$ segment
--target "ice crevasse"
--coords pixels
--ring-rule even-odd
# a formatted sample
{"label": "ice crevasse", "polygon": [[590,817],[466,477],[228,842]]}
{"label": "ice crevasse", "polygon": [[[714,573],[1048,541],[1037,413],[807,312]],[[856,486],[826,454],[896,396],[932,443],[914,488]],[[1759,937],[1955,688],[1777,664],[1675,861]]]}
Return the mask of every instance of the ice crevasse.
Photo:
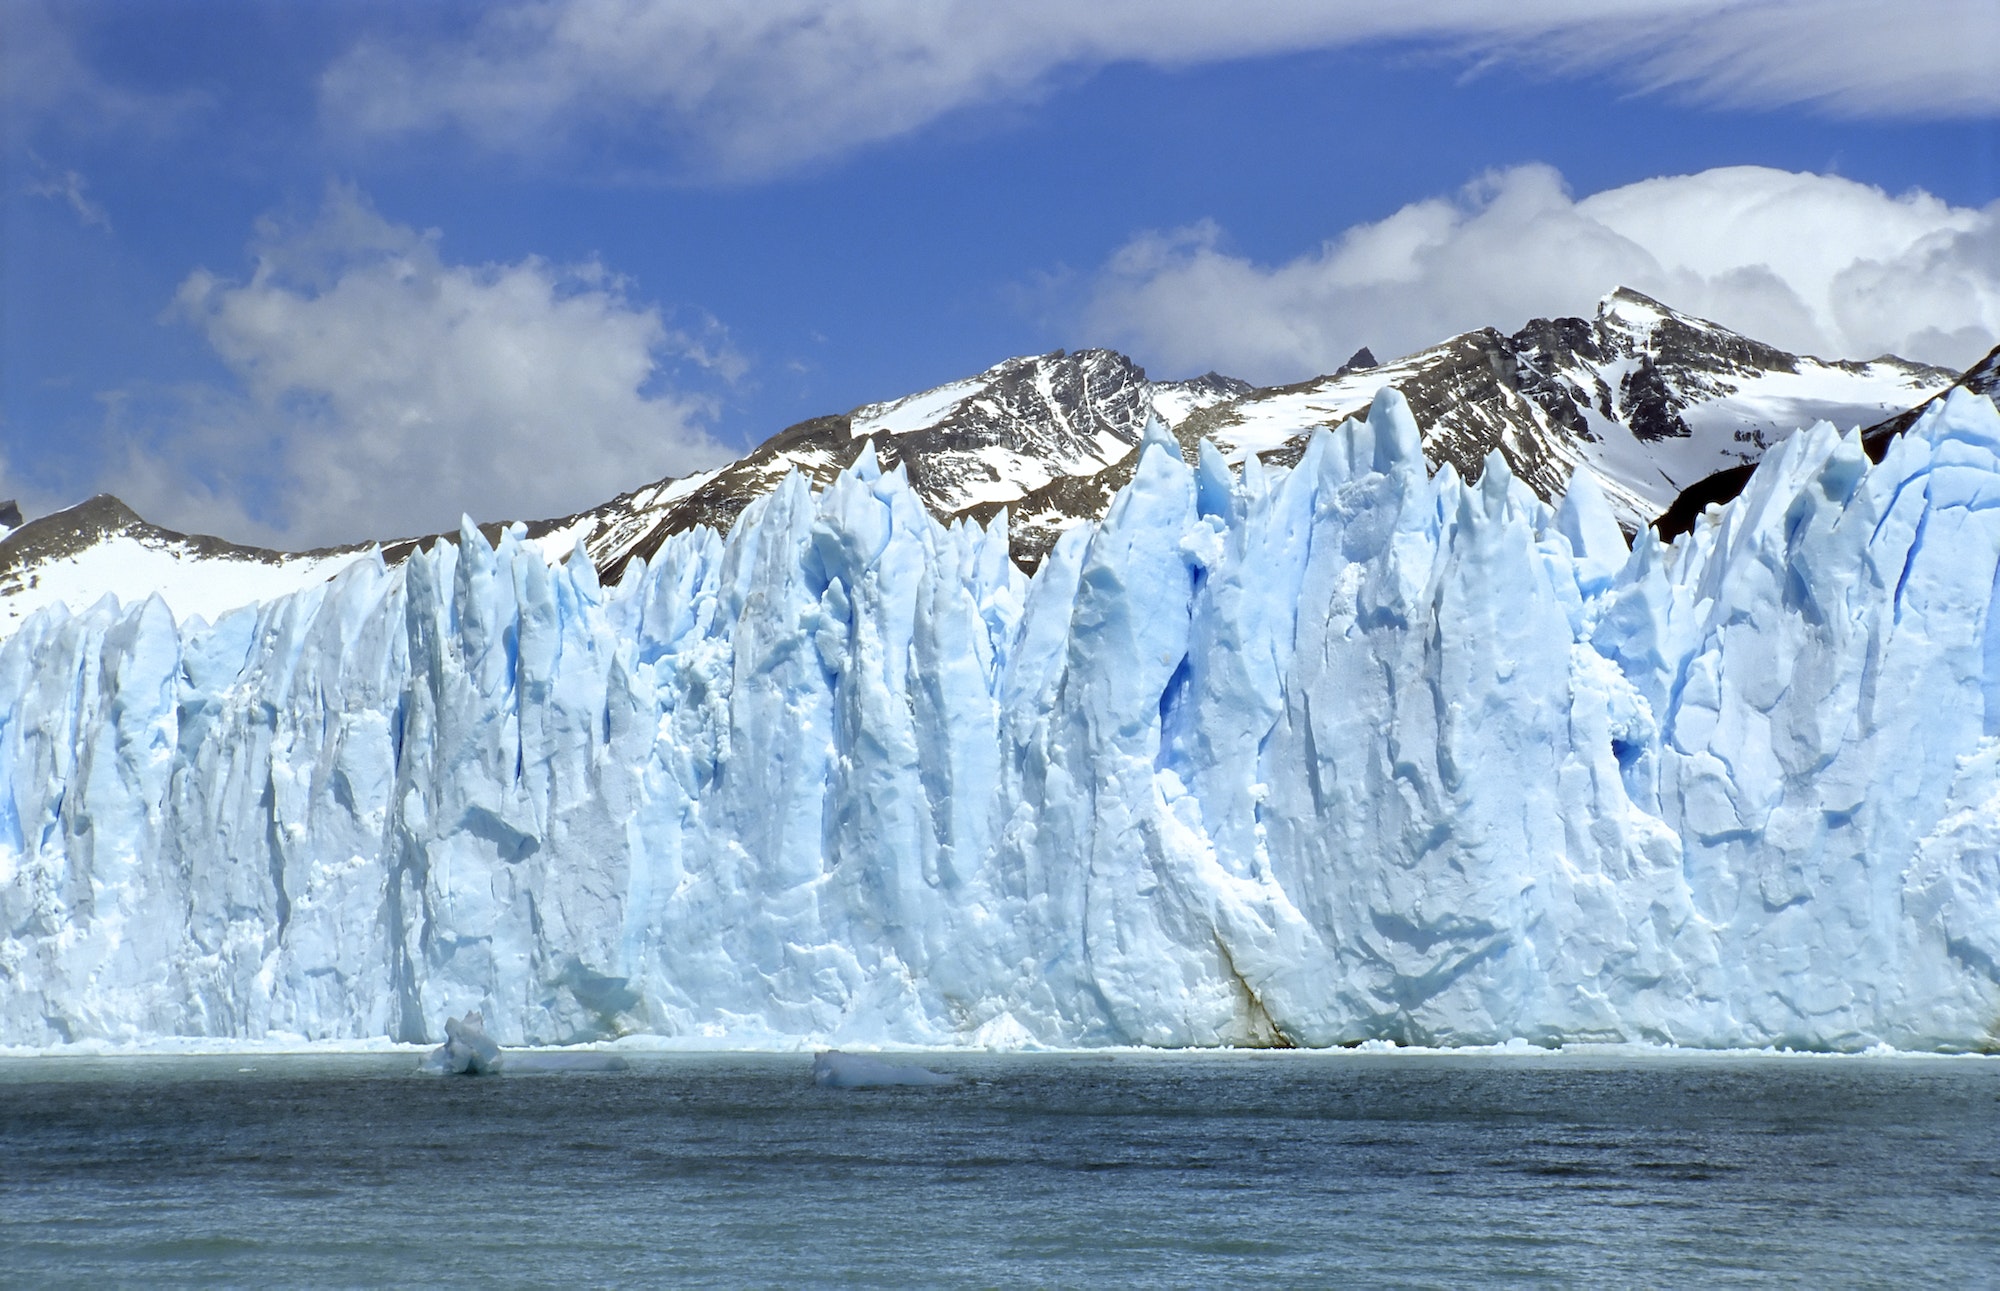
{"label": "ice crevasse", "polygon": [[1492,458],[1477,483],[1427,470],[1407,405],[1386,391],[1368,420],[1317,434],[1293,470],[1186,461],[1157,424],[1104,522],[1070,531],[1031,580],[1010,564],[1004,524],[941,526],[869,453],[820,495],[796,477],[747,510],[730,535],[691,531],[605,589],[581,556],[553,569],[515,532],[490,547],[473,527],[394,569],[363,562],[324,586],[202,624],[148,603],[43,611],[0,648],[0,1044],[183,1036],[437,1039],[445,1019],[477,1008],[498,1041],[559,1043],[634,1032],[745,1044],[1197,1045],[1620,1040],[1706,1046],[1989,1048],[2000,1020],[2000,419],[1985,399],[1956,393],[1871,466],[1856,436],[1816,425],[1769,453],[1742,497],[1673,546],[1624,540],[1587,475],[1551,511]]}

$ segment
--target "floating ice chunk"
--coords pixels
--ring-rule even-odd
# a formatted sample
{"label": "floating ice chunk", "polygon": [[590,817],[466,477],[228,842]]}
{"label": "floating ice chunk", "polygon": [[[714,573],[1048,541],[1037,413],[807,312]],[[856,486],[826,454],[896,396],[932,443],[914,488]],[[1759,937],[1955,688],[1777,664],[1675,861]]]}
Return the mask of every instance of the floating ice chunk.
{"label": "floating ice chunk", "polygon": [[869,1057],[835,1051],[824,1051],[815,1055],[812,1068],[814,1083],[820,1087],[842,1089],[896,1086],[939,1086],[956,1084],[954,1077],[913,1065],[887,1062]]}
{"label": "floating ice chunk", "polygon": [[422,1069],[427,1072],[449,1075],[477,1075],[497,1073],[502,1061],[500,1047],[485,1034],[482,1012],[474,1010],[457,1019],[446,1018],[445,1026],[447,1041],[429,1054],[422,1063]]}

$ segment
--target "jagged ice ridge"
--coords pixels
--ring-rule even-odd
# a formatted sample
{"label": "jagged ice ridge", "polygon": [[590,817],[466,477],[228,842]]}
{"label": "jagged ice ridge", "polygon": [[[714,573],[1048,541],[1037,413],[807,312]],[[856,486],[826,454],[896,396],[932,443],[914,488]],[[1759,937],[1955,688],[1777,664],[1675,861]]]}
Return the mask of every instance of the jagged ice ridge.
{"label": "jagged ice ridge", "polygon": [[1954,393],[1871,467],[1856,439],[1819,424],[1770,451],[1742,498],[1672,547],[1626,543],[1587,474],[1552,511],[1492,459],[1477,484],[1426,468],[1408,406],[1388,391],[1367,421],[1317,433],[1294,469],[1230,468],[1210,449],[1191,468],[1157,422],[1105,522],[1068,531],[1031,581],[1008,561],[1005,523],[940,525],[869,453],[819,496],[797,477],[749,508],[729,535],[681,533],[607,590],[581,556],[554,570],[513,530],[493,548],[473,528],[392,570],[365,560],[326,585],[221,618],[176,624],[161,602],[39,613],[0,649],[0,1044],[175,1036],[436,1039],[446,1018],[479,1008],[498,1041],[568,1042],[633,1031],[745,1043],[1057,1045],[1629,1040],[1712,1046],[1984,1048],[2000,1014],[2000,416],[1984,398]]}

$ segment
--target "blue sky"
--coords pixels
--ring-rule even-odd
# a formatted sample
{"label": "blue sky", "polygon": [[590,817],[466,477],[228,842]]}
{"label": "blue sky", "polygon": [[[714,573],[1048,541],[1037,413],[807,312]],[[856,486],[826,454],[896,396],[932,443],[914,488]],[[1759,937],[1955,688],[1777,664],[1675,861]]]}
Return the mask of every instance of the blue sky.
{"label": "blue sky", "polygon": [[1958,366],[1992,346],[2000,320],[2000,27],[1984,2],[1661,0],[1409,7],[1392,20],[1363,5],[1108,3],[1081,17],[1053,4],[983,7],[895,0],[697,6],[647,0],[543,0],[519,6],[0,0],[8,29],[5,225],[0,227],[0,487],[37,512],[110,488],[162,523],[288,546],[439,529],[457,518],[555,514],[734,454],[797,419],[931,386],[1018,353],[1113,344],[1165,378],[1218,368],[1269,383],[1325,372],[1364,342],[1386,358],[1475,325],[1515,328],[1535,313],[1580,312],[1621,281],[1774,342],[1841,358],[1895,351]]}

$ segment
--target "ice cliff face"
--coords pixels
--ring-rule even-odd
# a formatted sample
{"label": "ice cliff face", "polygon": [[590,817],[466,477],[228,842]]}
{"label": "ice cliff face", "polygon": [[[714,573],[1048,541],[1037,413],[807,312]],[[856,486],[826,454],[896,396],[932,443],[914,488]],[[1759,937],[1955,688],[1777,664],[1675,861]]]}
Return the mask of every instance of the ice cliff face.
{"label": "ice cliff face", "polygon": [[1008,560],[1005,524],[943,527],[869,454],[818,496],[797,476],[749,507],[726,540],[704,528],[672,537],[607,590],[581,556],[554,570],[516,529],[491,546],[473,528],[391,570],[371,559],[306,592],[184,629],[158,603],[38,614],[0,652],[0,1043],[173,1035],[437,1038],[445,1018],[479,1008],[497,1039],[563,1041],[634,1030],[758,1043],[1190,1044],[1623,1039],[1710,1045],[1985,1047],[2000,1013],[2000,417],[1985,399],[1954,394],[1871,467],[1855,438],[1820,425],[1776,447],[1718,525],[1630,552],[1589,475],[1552,511],[1492,457],[1478,483],[1427,471],[1407,404],[1386,392],[1367,421],[1316,434],[1291,470],[1184,458],[1156,423],[1104,523],[1067,532],[1030,582]]}

